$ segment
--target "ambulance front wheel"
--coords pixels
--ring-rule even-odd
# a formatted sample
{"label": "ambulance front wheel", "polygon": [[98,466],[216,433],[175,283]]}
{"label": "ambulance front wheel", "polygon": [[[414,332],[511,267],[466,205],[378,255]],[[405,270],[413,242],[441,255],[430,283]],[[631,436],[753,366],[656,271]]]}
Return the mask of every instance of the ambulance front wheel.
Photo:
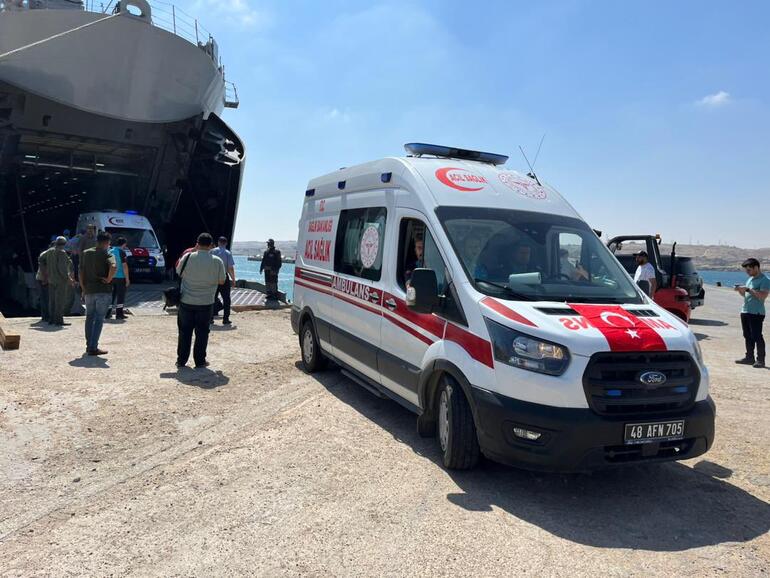
{"label": "ambulance front wheel", "polygon": [[458,383],[448,375],[443,375],[438,400],[436,427],[437,435],[442,455],[444,466],[450,469],[472,469],[478,463],[480,452],[476,430],[470,405]]}
{"label": "ambulance front wheel", "polygon": [[309,319],[303,324],[299,337],[303,367],[307,373],[312,373],[318,371],[324,367],[327,361],[320,348],[313,324]]}

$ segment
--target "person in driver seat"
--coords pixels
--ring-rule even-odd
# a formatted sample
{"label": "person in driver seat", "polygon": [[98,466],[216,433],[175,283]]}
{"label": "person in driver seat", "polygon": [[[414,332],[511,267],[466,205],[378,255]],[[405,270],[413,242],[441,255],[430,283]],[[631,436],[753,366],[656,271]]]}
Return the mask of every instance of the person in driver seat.
{"label": "person in driver seat", "polygon": [[561,274],[569,277],[573,281],[588,280],[589,278],[588,272],[584,269],[580,263],[573,265],[569,258],[569,253],[567,249],[560,249],[559,269]]}
{"label": "person in driver seat", "polygon": [[412,274],[415,269],[425,267],[424,254],[424,240],[422,236],[417,235],[414,240],[414,250],[413,255],[406,264],[405,271],[405,277],[406,285],[409,286]]}
{"label": "person in driver seat", "polygon": [[532,254],[532,247],[524,242],[515,242],[510,252],[505,245],[494,246],[491,251],[485,247],[485,259],[476,267],[475,277],[480,279],[507,283],[509,276],[513,274],[532,273],[541,271],[540,267],[531,262]]}

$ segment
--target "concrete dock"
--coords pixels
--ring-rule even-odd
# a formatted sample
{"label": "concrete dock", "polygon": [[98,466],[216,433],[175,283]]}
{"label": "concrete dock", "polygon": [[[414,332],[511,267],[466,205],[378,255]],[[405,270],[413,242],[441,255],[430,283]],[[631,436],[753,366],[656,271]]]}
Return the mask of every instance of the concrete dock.
{"label": "concrete dock", "polygon": [[472,472],[448,472],[442,468],[434,440],[417,437],[413,415],[391,401],[375,398],[333,369],[311,377],[298,368],[299,350],[286,310],[235,313],[231,329],[216,325],[211,334],[208,370],[175,369],[176,319],[137,308],[129,322],[107,322],[101,345],[111,353],[105,358],[83,357],[83,319],[71,318],[72,326],[57,330],[24,318],[5,321],[23,340],[19,351],[0,351],[0,576],[58,575],[223,576],[239,575],[288,576],[433,576],[606,575],[641,576],[768,575],[770,567],[770,371],[734,365],[743,348],[738,315],[740,300],[731,290],[708,287],[705,307],[695,310],[693,323],[710,369],[718,411],[716,444],[708,454],[692,461],[571,476],[535,474],[486,462]]}

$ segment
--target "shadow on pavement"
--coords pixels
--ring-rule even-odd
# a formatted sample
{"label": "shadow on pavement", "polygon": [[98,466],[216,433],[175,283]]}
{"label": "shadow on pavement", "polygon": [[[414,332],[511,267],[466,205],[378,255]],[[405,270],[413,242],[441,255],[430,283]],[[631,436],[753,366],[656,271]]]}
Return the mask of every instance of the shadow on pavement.
{"label": "shadow on pavement", "polygon": [[74,359],[69,362],[69,365],[76,367],[97,368],[108,369],[109,367],[106,357],[98,356],[90,356],[84,353],[82,356]]}
{"label": "shadow on pavement", "polygon": [[70,326],[65,326],[51,325],[46,322],[38,321],[37,322],[30,324],[30,328],[36,331],[49,332],[56,332],[67,329]]}
{"label": "shadow on pavement", "polygon": [[706,334],[695,332],[693,333],[698,341],[702,341],[710,339],[710,337]]}
{"label": "shadow on pavement", "polygon": [[198,369],[189,367],[183,367],[174,372],[161,373],[159,377],[163,379],[174,379],[186,385],[195,386],[204,389],[214,389],[225,385],[229,382],[229,378],[221,371],[215,371],[208,368],[202,368]]}
{"label": "shadow on pavement", "polygon": [[724,479],[730,478],[734,474],[732,470],[707,460],[703,460],[694,465],[693,469],[699,472],[715,478]]}
{"label": "shadow on pavement", "polygon": [[720,320],[698,319],[692,319],[691,317],[689,325],[708,326],[717,327],[726,326],[729,324]]}
{"label": "shadow on pavement", "polygon": [[[497,507],[556,536],[581,544],[604,548],[621,548],[668,552],[680,551],[728,542],[745,542],[767,533],[770,528],[770,504],[721,479],[731,476],[731,470],[704,460],[693,468],[677,463],[653,464],[600,471],[589,475],[566,475],[529,472],[483,460],[474,471],[447,471],[461,490],[446,496],[452,504],[469,511],[488,512]],[[421,456],[442,467],[436,439],[421,438],[416,431],[415,416],[395,402],[375,397],[334,369],[313,375],[331,394],[350,406]]]}

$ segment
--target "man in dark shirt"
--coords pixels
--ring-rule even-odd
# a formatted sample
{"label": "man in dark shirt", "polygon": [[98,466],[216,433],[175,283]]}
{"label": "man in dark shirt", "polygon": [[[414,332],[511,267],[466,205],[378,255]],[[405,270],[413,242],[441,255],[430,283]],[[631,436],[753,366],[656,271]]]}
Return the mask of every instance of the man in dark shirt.
{"label": "man in dark shirt", "polygon": [[282,259],[281,252],[275,248],[275,243],[273,239],[267,240],[267,249],[263,254],[260,269],[261,274],[264,270],[265,278],[265,283],[267,291],[267,299],[278,300],[278,274],[282,264]]}
{"label": "man in dark shirt", "polygon": [[108,232],[99,232],[96,238],[96,247],[85,250],[80,257],[79,278],[86,309],[85,335],[86,339],[86,354],[91,355],[105,355],[107,351],[99,349],[98,344],[105,317],[111,302],[112,294],[112,281],[117,269],[115,258],[109,251],[111,236]]}

